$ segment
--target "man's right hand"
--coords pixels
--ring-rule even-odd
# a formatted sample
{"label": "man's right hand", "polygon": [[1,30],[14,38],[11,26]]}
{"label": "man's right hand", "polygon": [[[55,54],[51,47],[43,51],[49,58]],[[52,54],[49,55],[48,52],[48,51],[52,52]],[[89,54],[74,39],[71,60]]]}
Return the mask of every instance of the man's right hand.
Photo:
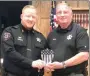
{"label": "man's right hand", "polygon": [[36,60],[32,62],[32,67],[35,68],[42,69],[44,66],[45,65],[44,61],[43,61],[39,59],[40,60]]}

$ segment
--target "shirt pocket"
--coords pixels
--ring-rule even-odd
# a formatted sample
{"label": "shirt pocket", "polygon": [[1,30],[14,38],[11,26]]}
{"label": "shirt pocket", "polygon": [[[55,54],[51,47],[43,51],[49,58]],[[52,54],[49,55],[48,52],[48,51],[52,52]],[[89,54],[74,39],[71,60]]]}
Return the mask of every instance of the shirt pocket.
{"label": "shirt pocket", "polygon": [[44,48],[44,44],[42,43],[36,42],[35,47],[38,48],[43,49]]}
{"label": "shirt pocket", "polygon": [[15,37],[14,41],[14,45],[17,46],[26,46],[27,41],[25,41],[27,40],[23,37],[19,39],[17,38],[19,37]]}
{"label": "shirt pocket", "polygon": [[24,55],[25,55],[26,47],[26,43],[21,41],[15,41],[14,44],[15,50],[20,53]]}
{"label": "shirt pocket", "polygon": [[32,55],[34,60],[42,58],[41,57],[41,52],[44,48],[44,45],[42,43],[36,42],[34,45],[33,52],[32,50]]}
{"label": "shirt pocket", "polygon": [[20,41],[16,41],[15,40],[14,45],[19,46],[26,46],[26,42]]}

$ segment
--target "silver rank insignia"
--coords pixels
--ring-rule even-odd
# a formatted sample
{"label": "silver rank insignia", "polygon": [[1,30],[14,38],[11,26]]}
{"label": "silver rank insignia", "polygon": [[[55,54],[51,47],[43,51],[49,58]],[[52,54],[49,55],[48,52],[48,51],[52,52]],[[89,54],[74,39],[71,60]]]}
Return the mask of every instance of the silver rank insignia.
{"label": "silver rank insignia", "polygon": [[41,39],[37,37],[36,40],[39,42],[41,42]]}

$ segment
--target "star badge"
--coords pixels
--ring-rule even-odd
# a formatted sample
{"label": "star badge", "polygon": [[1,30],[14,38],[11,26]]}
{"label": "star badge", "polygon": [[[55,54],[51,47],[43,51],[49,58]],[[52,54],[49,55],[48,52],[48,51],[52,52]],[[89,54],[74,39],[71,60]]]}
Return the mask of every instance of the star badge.
{"label": "star badge", "polygon": [[67,40],[71,40],[72,39],[72,35],[68,35],[67,38]]}
{"label": "star badge", "polygon": [[41,39],[37,37],[36,40],[39,42],[41,42]]}

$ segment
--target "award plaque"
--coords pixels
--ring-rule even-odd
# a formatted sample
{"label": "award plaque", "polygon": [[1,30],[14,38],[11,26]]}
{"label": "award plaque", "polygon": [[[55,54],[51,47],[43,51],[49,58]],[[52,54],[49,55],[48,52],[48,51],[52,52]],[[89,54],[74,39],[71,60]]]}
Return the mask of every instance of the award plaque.
{"label": "award plaque", "polygon": [[[53,50],[51,50],[47,48],[47,49],[41,51],[41,56],[42,60],[46,63],[45,64],[51,63],[54,57],[54,53]],[[44,76],[52,76],[52,75],[51,71],[48,71],[44,70]]]}

